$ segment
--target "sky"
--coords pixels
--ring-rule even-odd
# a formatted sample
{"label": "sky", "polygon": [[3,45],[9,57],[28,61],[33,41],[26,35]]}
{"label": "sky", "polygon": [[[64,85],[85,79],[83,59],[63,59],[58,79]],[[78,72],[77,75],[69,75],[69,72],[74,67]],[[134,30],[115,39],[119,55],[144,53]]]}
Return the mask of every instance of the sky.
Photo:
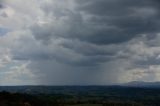
{"label": "sky", "polygon": [[132,81],[147,81],[151,82],[156,81],[160,81],[160,5],[160,0],[0,0],[0,85],[106,85],[120,83],[124,83]]}

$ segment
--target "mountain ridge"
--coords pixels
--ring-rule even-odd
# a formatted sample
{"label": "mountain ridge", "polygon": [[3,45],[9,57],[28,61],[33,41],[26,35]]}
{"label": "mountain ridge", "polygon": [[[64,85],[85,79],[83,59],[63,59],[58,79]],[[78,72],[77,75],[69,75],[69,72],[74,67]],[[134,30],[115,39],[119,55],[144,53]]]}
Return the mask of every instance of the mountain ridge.
{"label": "mountain ridge", "polygon": [[127,83],[121,85],[123,86],[132,87],[147,87],[156,88],[160,88],[160,82],[159,81],[155,82],[151,82],[139,81],[134,81],[130,82]]}

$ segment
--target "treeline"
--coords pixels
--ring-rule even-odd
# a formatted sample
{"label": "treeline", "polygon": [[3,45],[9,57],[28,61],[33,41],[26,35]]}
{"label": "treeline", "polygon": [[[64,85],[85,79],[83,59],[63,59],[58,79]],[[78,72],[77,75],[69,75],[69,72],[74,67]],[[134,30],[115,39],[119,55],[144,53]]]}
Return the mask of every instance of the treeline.
{"label": "treeline", "polygon": [[41,99],[36,96],[25,94],[15,93],[11,93],[3,91],[4,92],[0,92],[0,106],[54,106],[50,104],[52,103],[49,103],[49,101],[46,101]]}
{"label": "treeline", "polygon": [[[34,95],[29,94],[15,93],[11,93],[3,91],[4,92],[0,92],[0,106],[75,106],[78,104],[82,104],[82,105],[83,106],[87,106],[87,104],[91,104],[88,106],[92,106],[92,105],[96,106],[97,103],[97,106],[160,106],[159,100],[154,98],[155,99],[151,98],[150,99],[145,97],[144,96],[143,100],[132,101],[118,100],[114,99],[111,101],[107,100],[93,99],[92,101],[90,100],[86,97],[85,96],[80,98],[73,95],[71,96],[72,95],[54,94],[48,95],[44,94]],[[113,98],[112,96],[109,98]],[[78,105],[78,106],[82,106],[80,105]],[[94,97],[97,98],[99,97]]]}

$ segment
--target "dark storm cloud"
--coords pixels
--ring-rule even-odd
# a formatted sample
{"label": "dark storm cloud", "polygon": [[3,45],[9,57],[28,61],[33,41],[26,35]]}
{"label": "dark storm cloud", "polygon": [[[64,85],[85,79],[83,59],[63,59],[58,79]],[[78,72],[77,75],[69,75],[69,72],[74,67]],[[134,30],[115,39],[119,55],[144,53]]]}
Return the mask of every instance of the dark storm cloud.
{"label": "dark storm cloud", "polygon": [[78,1],[79,0],[75,1],[79,4],[79,8],[82,10],[84,10],[89,13],[100,15],[105,15],[105,17],[108,13],[109,16],[122,16],[123,13],[123,15],[130,12],[127,10],[134,7],[147,7],[152,6],[156,4],[158,0],[140,0],[142,1],[137,0],[131,1],[133,0],[122,0],[124,1],[116,0],[98,0],[100,1],[96,0],[87,0],[89,1],[84,0]]}
{"label": "dark storm cloud", "polygon": [[[11,77],[11,83],[16,74],[17,78],[23,80],[23,78],[18,76],[24,75],[25,73],[29,80],[32,76],[35,82],[49,84],[72,84],[70,85],[79,84],[107,84],[115,82],[122,82],[145,79],[144,75],[133,74],[136,73],[140,73],[145,74],[147,70],[158,70],[156,71],[151,71],[154,75],[160,68],[158,66],[160,63],[160,29],[159,31],[160,23],[160,4],[159,0],[29,0],[25,1],[21,0],[17,0],[13,1],[9,0],[4,0],[5,8],[0,4],[0,22],[1,20],[0,34],[5,36],[0,36],[0,53],[4,54],[0,58],[0,64],[4,61],[10,62],[6,67],[12,72],[2,77],[6,78]],[[9,32],[3,28],[10,29]],[[4,67],[4,64],[0,65],[0,67]],[[22,73],[18,71],[22,69]],[[159,77],[154,78],[158,79]]]}
{"label": "dark storm cloud", "polygon": [[[78,11],[79,10],[85,13],[85,14],[92,15],[92,17],[90,21],[96,25],[97,25],[97,27],[106,25],[113,26],[116,28],[114,29],[108,29],[104,27],[103,28],[105,29],[96,30],[98,31],[94,33],[93,36],[88,38],[88,40],[94,43],[103,44],[117,43],[121,43],[129,40],[137,36],[140,34],[150,33],[159,31],[159,11],[155,6],[156,3],[158,3],[154,0],[153,1],[149,0],[136,1],[128,0],[118,1],[120,0],[102,0],[96,1],[98,0],[90,1],[86,2],[82,0],[83,1],[76,1],[80,3]],[[144,12],[144,13],[138,14],[138,12],[142,10],[143,8]],[[135,8],[138,11],[134,11]],[[152,10],[150,12],[150,9],[154,9]],[[155,9],[155,14],[154,12]],[[149,13],[152,12],[154,13]]]}
{"label": "dark storm cloud", "polygon": [[[82,54],[85,56],[114,56],[117,50],[121,48],[117,46],[116,45],[108,46],[94,45],[96,44],[86,42],[82,42],[78,40],[71,40],[67,42],[63,42],[62,45],[63,47],[68,49],[72,50],[77,53]],[[114,47],[116,46],[116,48]],[[107,49],[104,49],[105,48]]]}
{"label": "dark storm cloud", "polygon": [[[64,16],[69,18],[65,19],[67,20],[62,20],[63,24],[68,28],[66,29],[61,29],[60,31],[51,26],[43,26],[46,27],[51,27],[46,30],[44,30],[42,26],[42,28],[33,28],[33,34],[34,32],[36,38],[46,40],[52,38],[56,36],[60,36],[65,37],[71,39],[73,38],[92,43],[99,45],[111,44],[122,43],[130,40],[135,37],[139,36],[141,34],[151,33],[155,32],[154,33],[159,31],[159,13],[158,6],[154,7],[157,2],[156,0],[151,1],[151,0],[134,1],[128,0],[121,1],[115,0],[95,0],[81,1],[75,0],[78,6],[75,9],[75,11],[70,10],[64,11],[63,15],[59,15],[59,19],[63,18]],[[48,13],[53,12],[51,8],[47,10]],[[56,10],[56,14],[57,13],[62,10],[60,9],[58,10],[60,11]],[[90,17],[86,19],[85,19],[88,15]]]}
{"label": "dark storm cloud", "polygon": [[38,25],[36,24],[31,27],[32,32],[35,38],[41,41],[46,45],[49,45],[58,38],[62,38],[69,42],[63,42],[59,45],[63,47],[63,48],[73,52],[78,55],[82,55],[83,58],[80,58],[76,60],[69,60],[68,58],[64,58],[65,53],[61,56],[57,56],[57,53],[52,53],[34,56],[32,57],[40,57],[38,58],[46,57],[55,59],[62,62],[77,65],[83,66],[84,64],[93,65],[109,61],[113,59],[115,60],[119,58],[130,58],[131,54],[127,53],[119,54],[120,51],[124,51],[125,46],[130,40],[135,39],[139,37],[143,34],[148,34],[147,38],[150,39],[154,38],[153,34],[159,32],[160,23],[159,18],[160,16],[158,1],[154,0],[144,0],[140,1],[136,0],[135,1],[129,0],[125,0],[121,1],[117,0],[90,0],[86,1],[82,0],[81,1],[75,0],[76,5],[73,10],[69,8],[62,8],[54,9],[53,6],[50,6],[51,4],[46,5],[46,7],[40,7],[45,10],[46,15],[52,14],[55,15],[56,19],[55,21],[47,23],[46,25]]}
{"label": "dark storm cloud", "polygon": [[4,6],[4,5],[0,3],[0,9],[5,7]]}

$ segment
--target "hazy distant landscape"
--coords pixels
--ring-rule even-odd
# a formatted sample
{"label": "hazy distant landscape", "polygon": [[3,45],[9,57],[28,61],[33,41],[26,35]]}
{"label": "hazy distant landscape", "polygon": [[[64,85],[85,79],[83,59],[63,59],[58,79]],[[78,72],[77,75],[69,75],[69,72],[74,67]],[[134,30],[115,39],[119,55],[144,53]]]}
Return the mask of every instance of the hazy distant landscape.
{"label": "hazy distant landscape", "polygon": [[[143,85],[144,82],[131,82],[131,83],[120,86],[121,85],[109,86],[1,86],[0,89],[1,93],[0,94],[0,106],[159,106],[160,104],[160,86],[155,87],[149,86],[146,87],[144,86],[135,85],[135,83],[140,83]],[[148,84],[151,85],[155,83],[146,83],[144,84]]]}

